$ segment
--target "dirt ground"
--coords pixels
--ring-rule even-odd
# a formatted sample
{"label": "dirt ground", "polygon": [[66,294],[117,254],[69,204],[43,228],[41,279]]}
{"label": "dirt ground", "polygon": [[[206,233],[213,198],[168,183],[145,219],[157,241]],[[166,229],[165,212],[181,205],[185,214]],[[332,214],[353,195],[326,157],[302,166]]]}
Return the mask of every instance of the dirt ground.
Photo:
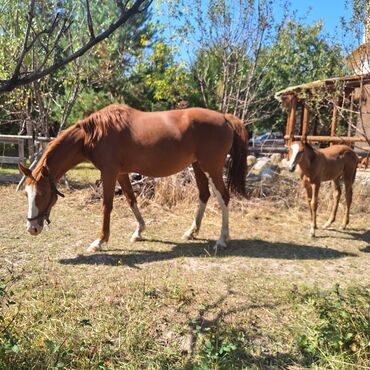
{"label": "dirt ground", "polygon": [[[11,269],[18,277],[16,290],[23,298],[25,313],[39,305],[59,305],[71,308],[61,314],[49,313],[50,320],[59,320],[57,324],[31,322],[30,327],[36,329],[39,324],[48,338],[69,333],[68,321],[87,319],[92,322],[92,328],[84,329],[97,336],[100,350],[104,352],[105,343],[101,338],[111,341],[117,353],[125,346],[128,368],[164,368],[158,358],[160,352],[168,365],[173,358],[173,368],[192,367],[188,361],[196,347],[194,336],[189,327],[200,320],[204,325],[220,320],[248,334],[252,368],[299,368],[303,367],[293,350],[294,296],[298,292],[314,289],[321,291],[335,287],[368,287],[370,283],[370,213],[358,206],[351,217],[350,227],[346,230],[338,230],[344,207],[339,208],[339,218],[332,229],[326,230],[319,229],[315,239],[309,238],[309,214],[302,201],[296,206],[288,207],[256,199],[230,202],[230,233],[232,239],[227,250],[215,252],[212,247],[219,234],[221,219],[220,212],[213,199],[209,205],[197,241],[183,241],[181,235],[191,224],[196,205],[178,205],[171,209],[150,203],[141,210],[147,225],[144,241],[133,244],[128,241],[135,227],[134,219],[123,199],[116,199],[111,221],[111,240],[102,253],[88,254],[85,249],[98,235],[100,227],[100,202],[87,202],[90,191],[89,187],[65,192],[66,197],[59,200],[52,212],[50,228],[37,237],[29,236],[25,229],[26,199],[24,194],[15,192],[14,185],[0,185],[1,208],[0,229],[0,270],[3,275]],[[149,337],[155,342],[155,356],[148,347],[130,350],[134,334]],[[323,201],[319,211],[319,225],[323,225],[328,215],[328,203]],[[125,335],[130,335],[130,343],[120,337],[124,334],[117,323],[118,317],[124,317]],[[135,358],[134,353],[146,354],[147,360]],[[87,362],[78,365],[89,367]],[[76,336],[84,336],[83,331]]]}

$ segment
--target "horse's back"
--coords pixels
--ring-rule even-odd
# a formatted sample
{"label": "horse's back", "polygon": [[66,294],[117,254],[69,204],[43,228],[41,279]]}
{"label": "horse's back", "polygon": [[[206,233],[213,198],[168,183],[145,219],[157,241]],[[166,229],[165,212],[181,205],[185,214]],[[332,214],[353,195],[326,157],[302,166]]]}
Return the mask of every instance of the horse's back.
{"label": "horse's back", "polygon": [[354,151],[353,149],[346,145],[340,144],[338,145],[334,145],[320,150],[326,157],[327,158],[333,160],[344,160],[350,163],[356,164],[357,166],[358,159],[357,155]]}
{"label": "horse's back", "polygon": [[[194,162],[215,164],[219,167],[223,165],[225,159],[232,146],[233,136],[233,129],[227,122],[223,114],[211,110],[200,108],[191,108],[180,110],[174,110],[159,112],[143,112],[132,109],[126,124],[113,127],[105,141],[109,144],[110,160],[118,164],[122,172],[137,172],[150,176],[167,176],[177,172]],[[107,145],[101,145],[100,153],[107,149]],[[113,109],[120,109],[118,106]]]}
{"label": "horse's back", "polygon": [[346,177],[352,178],[357,168],[358,158],[356,154],[353,149],[346,145],[338,144],[340,145],[334,145],[320,150],[320,152],[323,156],[324,162],[322,182],[323,181],[331,180],[339,176],[343,175]]}

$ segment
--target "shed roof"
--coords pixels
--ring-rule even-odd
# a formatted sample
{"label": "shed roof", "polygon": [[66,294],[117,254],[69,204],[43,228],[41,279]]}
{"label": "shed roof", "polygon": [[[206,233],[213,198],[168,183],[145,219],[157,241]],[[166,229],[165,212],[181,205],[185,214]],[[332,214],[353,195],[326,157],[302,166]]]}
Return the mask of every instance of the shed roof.
{"label": "shed roof", "polygon": [[276,93],[275,98],[280,101],[282,101],[286,98],[291,97],[303,91],[308,90],[312,90],[326,88],[328,89],[333,88],[334,85],[339,82],[344,82],[345,88],[352,89],[358,87],[362,84],[370,84],[370,73],[365,74],[357,74],[348,76],[331,78],[329,79],[319,80],[295,86],[291,86]]}

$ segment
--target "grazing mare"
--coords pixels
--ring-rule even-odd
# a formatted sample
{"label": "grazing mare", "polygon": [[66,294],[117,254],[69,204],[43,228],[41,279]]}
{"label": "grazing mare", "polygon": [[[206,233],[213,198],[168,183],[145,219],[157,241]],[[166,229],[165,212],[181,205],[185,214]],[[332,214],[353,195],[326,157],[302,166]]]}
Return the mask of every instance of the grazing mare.
{"label": "grazing mare", "polygon": [[[20,169],[27,178],[25,188],[28,198],[28,206],[27,229],[31,235],[38,235],[43,229],[44,221],[49,222],[49,213],[61,194],[56,187],[56,183],[66,171],[83,161],[90,161],[100,170],[103,186],[102,225],[100,237],[89,245],[88,252],[94,252],[100,250],[103,244],[108,242],[110,230],[110,215],[112,210],[115,185],[118,181],[137,221],[137,227],[130,241],[141,240],[145,224],[137,205],[136,199],[129,178],[129,173],[136,172],[146,176],[159,177],[172,175],[192,164],[199,193],[199,204],[194,222],[184,236],[188,239],[192,238],[198,233],[209,196],[209,182],[212,187],[222,211],[222,220],[221,235],[214,247],[225,247],[229,238],[228,206],[229,200],[229,190],[245,195],[246,156],[248,139],[246,130],[241,121],[232,115],[199,108],[193,108],[160,112],[142,112],[124,105],[110,105],[84,119],[62,132],[47,148],[36,168],[32,171],[20,164]],[[230,162],[227,185],[223,181],[223,170],[226,157],[230,153]]]}
{"label": "grazing mare", "polygon": [[321,182],[331,180],[333,191],[333,205],[331,214],[324,228],[329,227],[335,220],[339,201],[341,194],[340,180],[343,179],[345,185],[346,209],[343,222],[341,228],[345,229],[349,222],[349,215],[352,198],[352,187],[356,173],[358,158],[354,151],[349,147],[345,145],[335,145],[322,149],[316,149],[309,144],[304,138],[302,141],[293,141],[289,148],[290,158],[289,165],[289,169],[292,173],[298,164],[300,168],[302,181],[307,193],[307,198],[311,216],[311,221],[310,236],[314,238],[317,227],[316,220],[316,215],[318,204],[318,195]]}

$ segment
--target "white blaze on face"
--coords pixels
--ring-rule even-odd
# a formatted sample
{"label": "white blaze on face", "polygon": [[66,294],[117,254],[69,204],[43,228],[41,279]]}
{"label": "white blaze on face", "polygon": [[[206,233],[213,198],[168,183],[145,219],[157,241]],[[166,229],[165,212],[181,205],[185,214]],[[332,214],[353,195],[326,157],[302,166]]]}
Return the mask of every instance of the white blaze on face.
{"label": "white blaze on face", "polygon": [[27,194],[28,198],[28,218],[32,218],[38,215],[38,209],[35,203],[36,199],[36,193],[37,193],[35,185],[26,185],[25,190]]}
{"label": "white blaze on face", "polygon": [[293,143],[291,147],[292,153],[289,163],[289,168],[292,168],[295,162],[295,161],[300,149],[300,145],[297,143],[294,144]]}
{"label": "white blaze on face", "polygon": [[[27,218],[32,218],[37,216],[39,212],[39,211],[36,205],[36,196],[37,192],[36,187],[35,185],[25,185],[25,190],[27,194],[28,200],[28,211]],[[41,232],[42,228],[43,227],[38,224],[37,220],[29,221],[27,219],[27,229],[32,235],[36,235]]]}

